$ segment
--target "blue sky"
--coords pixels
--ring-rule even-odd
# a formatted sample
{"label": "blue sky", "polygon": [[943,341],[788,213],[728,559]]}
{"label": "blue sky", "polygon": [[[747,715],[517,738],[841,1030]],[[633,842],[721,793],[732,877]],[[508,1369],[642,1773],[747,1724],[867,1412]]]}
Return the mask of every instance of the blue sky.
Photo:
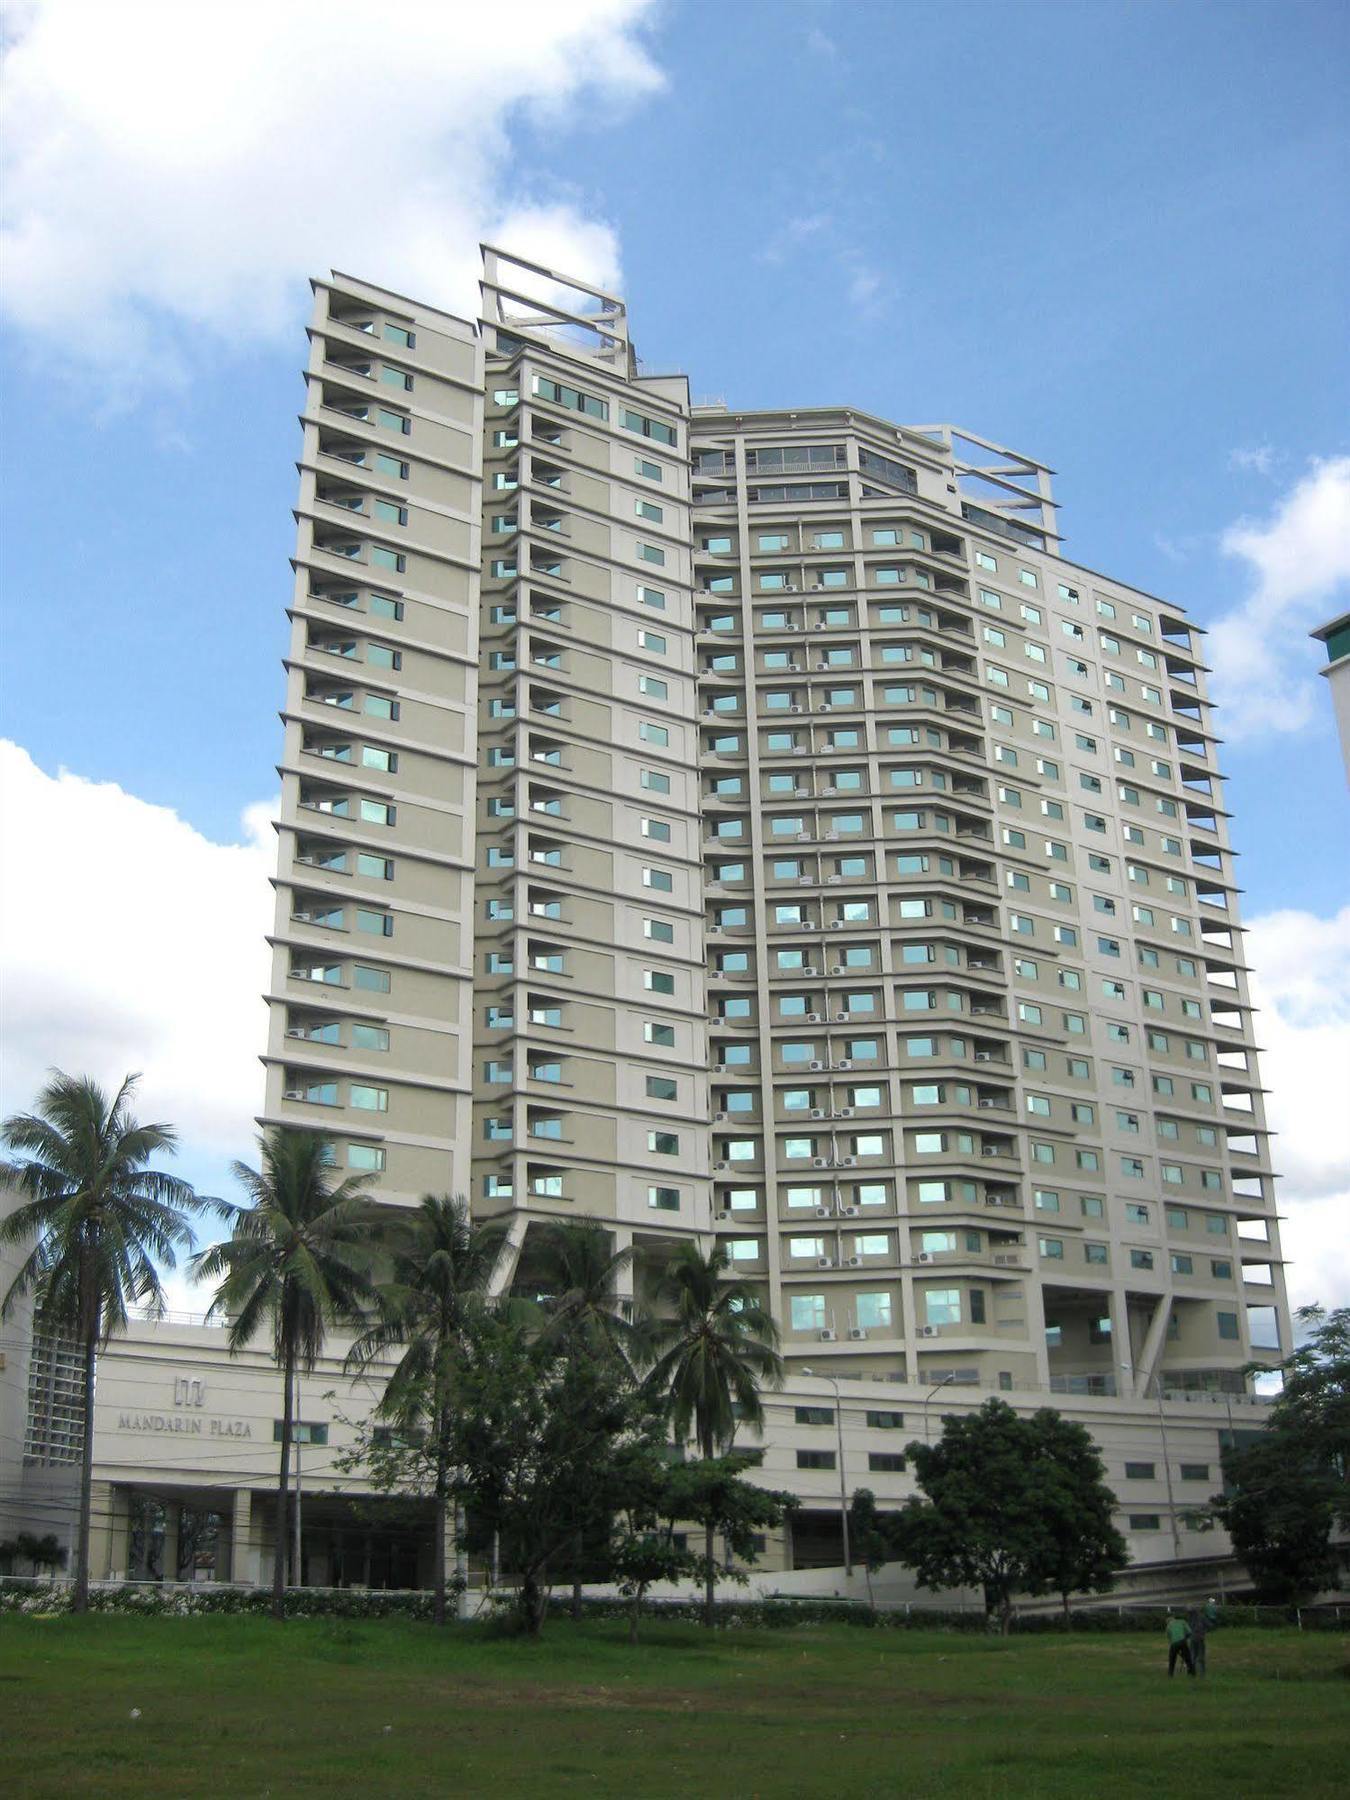
{"label": "blue sky", "polygon": [[[515,41],[553,34],[538,56],[454,42],[453,8],[416,6],[418,41],[393,45],[388,108],[377,106],[385,48],[308,0],[255,15],[275,37],[251,67],[248,29],[217,38],[195,8],[157,34],[141,0],[115,8],[117,31],[77,0],[42,0],[12,56],[19,96],[9,189],[19,232],[0,367],[11,441],[0,497],[8,674],[3,728],[50,776],[60,766],[170,809],[216,845],[239,842],[241,809],[274,793],[307,271],[337,263],[396,286],[445,255],[446,304],[464,309],[477,232],[516,220],[521,246],[575,244],[579,273],[618,253],[641,355],[740,406],[847,402],[904,422],[954,421],[1052,463],[1069,556],[1173,600],[1247,647],[1232,717],[1244,730],[1225,757],[1249,915],[1296,908],[1324,921],[1350,896],[1350,810],[1324,683],[1307,699],[1307,625],[1345,604],[1347,558],[1326,543],[1335,493],[1315,475],[1350,455],[1346,347],[1350,12],[1340,4],[786,3],[644,5],[641,0],[575,0],[575,24],[522,0]],[[319,19],[335,60],[370,79],[374,179],[311,147],[287,85]],[[1245,519],[1249,555],[1222,547]]]}

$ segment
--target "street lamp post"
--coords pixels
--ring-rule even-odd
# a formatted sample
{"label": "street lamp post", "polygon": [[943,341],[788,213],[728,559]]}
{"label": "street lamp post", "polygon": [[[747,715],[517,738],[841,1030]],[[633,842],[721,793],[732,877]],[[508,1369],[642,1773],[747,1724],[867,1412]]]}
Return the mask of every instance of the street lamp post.
{"label": "street lamp post", "polygon": [[[834,1392],[838,1450],[837,1455],[840,1491],[840,1512],[844,1563],[846,1577],[852,1578],[853,1568],[848,1513],[848,1507],[842,1420],[842,1406],[838,1376],[822,1374],[817,1377],[830,1383]],[[814,1372],[806,1367],[801,1372],[810,1378]]]}
{"label": "street lamp post", "polygon": [[953,1370],[931,1389],[923,1401],[923,1421],[925,1446],[929,1441],[929,1404],[936,1393],[951,1382],[955,1380],[957,1371]]}

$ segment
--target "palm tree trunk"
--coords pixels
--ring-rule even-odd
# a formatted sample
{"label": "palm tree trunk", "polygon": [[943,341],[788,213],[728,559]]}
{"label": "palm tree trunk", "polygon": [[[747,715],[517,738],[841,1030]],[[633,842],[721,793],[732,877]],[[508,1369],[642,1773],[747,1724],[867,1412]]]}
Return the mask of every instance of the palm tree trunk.
{"label": "palm tree trunk", "polygon": [[705,1585],[704,1624],[706,1628],[712,1629],[714,1625],[715,1570],[714,1565],[714,1546],[715,1534],[713,1522],[709,1521],[705,1528]]}
{"label": "palm tree trunk", "polygon": [[446,1541],[448,1473],[442,1433],[437,1449],[436,1461],[433,1578],[433,1623],[437,1626],[445,1626],[447,1613],[446,1600],[447,1569],[446,1562]]}
{"label": "palm tree trunk", "polygon": [[285,1620],[285,1577],[287,1550],[290,1452],[294,1425],[293,1400],[294,1390],[295,1354],[293,1343],[288,1339],[284,1352],[284,1394],[280,1464],[276,1502],[272,1611],[273,1619]]}
{"label": "palm tree trunk", "polygon": [[87,1329],[84,1347],[84,1402],[83,1443],[77,1535],[75,1584],[72,1605],[73,1612],[80,1614],[87,1612],[89,1603],[90,1549],[92,1502],[92,1473],[94,1430],[94,1409],[97,1351],[97,1324]]}

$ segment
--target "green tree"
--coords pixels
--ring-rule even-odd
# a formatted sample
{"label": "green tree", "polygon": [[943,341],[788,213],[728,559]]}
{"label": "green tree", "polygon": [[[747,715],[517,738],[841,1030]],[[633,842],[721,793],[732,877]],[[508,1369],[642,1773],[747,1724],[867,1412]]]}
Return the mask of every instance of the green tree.
{"label": "green tree", "polygon": [[140,1124],[130,1110],[139,1076],[129,1075],[111,1099],[93,1080],[53,1071],[30,1113],[9,1117],[0,1131],[15,1160],[8,1171],[24,1200],[0,1225],[0,1242],[31,1247],[5,1296],[0,1317],[8,1317],[21,1296],[33,1294],[35,1326],[55,1337],[75,1341],[83,1351],[83,1428],[73,1610],[84,1613],[88,1606],[95,1384],[98,1353],[128,1322],[128,1304],[139,1304],[154,1314],[165,1307],[159,1269],[173,1269],[177,1252],[194,1241],[186,1215],[204,1205],[187,1182],[149,1166],[153,1158],[174,1152],[177,1136],[167,1124]]}
{"label": "green tree", "polygon": [[628,1461],[637,1450],[661,1444],[664,1426],[661,1417],[616,1360],[575,1354],[511,1316],[485,1314],[459,1360],[449,1431],[454,1488],[484,1542],[496,1534],[506,1566],[520,1581],[520,1618],[530,1636],[541,1631],[552,1570],[574,1545],[577,1517],[611,1516],[623,1502]]}
{"label": "green tree", "polygon": [[[607,1357],[631,1372],[646,1348],[632,1302],[619,1293],[620,1282],[633,1262],[631,1247],[615,1250],[610,1233],[596,1222],[580,1220],[554,1222],[535,1233],[531,1245],[533,1278],[538,1289],[545,1338],[568,1353]],[[573,1548],[572,1615],[579,1620],[587,1561],[606,1554],[611,1532],[611,1516],[593,1506],[579,1512]]]}
{"label": "green tree", "polygon": [[27,1532],[19,1532],[15,1546],[18,1553],[29,1561],[35,1576],[43,1567],[51,1574],[66,1561],[67,1551],[53,1532],[40,1536]]}
{"label": "green tree", "polygon": [[913,1498],[888,1521],[898,1560],[913,1568],[921,1587],[977,1586],[982,1590],[987,1611],[1007,1633],[1015,1592],[1041,1592],[1080,1575],[1095,1579],[1094,1571],[1114,1554],[1110,1541],[1102,1538],[1099,1501],[1084,1502],[1085,1486],[1090,1488],[1091,1465],[1078,1446],[1069,1454],[1061,1417],[1050,1408],[1024,1419],[1003,1402],[992,1398],[973,1415],[944,1415],[942,1439],[933,1446],[915,1442],[907,1446],[924,1499]]}
{"label": "green tree", "polygon": [[853,1495],[849,1508],[849,1539],[854,1557],[863,1564],[867,1583],[870,1608],[875,1611],[872,1575],[890,1559],[890,1542],[883,1517],[870,1490],[858,1488]]}
{"label": "green tree", "polygon": [[[1333,1529],[1350,1530],[1350,1307],[1331,1311],[1310,1305],[1295,1315],[1305,1339],[1276,1366],[1284,1378],[1282,1391],[1270,1406],[1265,1430],[1250,1441],[1231,1444],[1223,1450],[1224,1491],[1211,1499],[1212,1513],[1226,1526],[1237,1554],[1263,1597],[1293,1604],[1336,1582],[1342,1558],[1332,1543]],[[1256,1372],[1267,1372],[1271,1365],[1253,1365]]]}
{"label": "green tree", "polygon": [[415,1211],[392,1218],[380,1236],[386,1273],[379,1284],[378,1315],[352,1346],[347,1367],[360,1370],[402,1349],[376,1410],[382,1419],[394,1422],[406,1440],[423,1443],[430,1460],[435,1513],[433,1557],[434,1623],[446,1623],[446,1547],[450,1485],[449,1418],[458,1359],[487,1304],[487,1290],[501,1250],[503,1231],[495,1222],[474,1226],[464,1197],[424,1195]]}
{"label": "green tree", "polygon": [[1115,1575],[1129,1564],[1128,1546],[1114,1524],[1115,1495],[1107,1483],[1105,1464],[1088,1429],[1047,1408],[1038,1410],[1029,1421],[1035,1443],[1032,1470],[1036,1478],[1038,1507],[1049,1530],[1047,1551],[1029,1572],[1029,1591],[1059,1593],[1066,1619],[1070,1613],[1070,1595],[1076,1592],[1106,1592],[1114,1585]]}
{"label": "green tree", "polygon": [[367,1175],[334,1181],[332,1143],[323,1134],[274,1126],[259,1139],[261,1170],[236,1161],[231,1172],[251,1197],[249,1206],[219,1201],[216,1209],[232,1228],[231,1236],[193,1258],[194,1275],[219,1283],[208,1313],[227,1316],[229,1352],[238,1354],[264,1327],[271,1330],[274,1357],[283,1377],[283,1416],[276,1504],[272,1615],[284,1619],[289,1505],[289,1474],[297,1370],[313,1371],[331,1326],[361,1331],[377,1308],[378,1296],[368,1268],[380,1227],[380,1212],[369,1196]]}
{"label": "green tree", "polygon": [[[659,1314],[651,1329],[655,1361],[648,1377],[649,1392],[666,1397],[676,1438],[684,1441],[692,1431],[701,1457],[707,1461],[733,1444],[738,1419],[762,1426],[761,1385],[781,1386],[783,1376],[776,1323],[751,1285],[728,1276],[727,1250],[720,1243],[706,1256],[693,1244],[684,1244],[670,1260],[657,1282],[654,1299]],[[713,1627],[716,1574],[713,1521],[705,1521],[705,1625]]]}

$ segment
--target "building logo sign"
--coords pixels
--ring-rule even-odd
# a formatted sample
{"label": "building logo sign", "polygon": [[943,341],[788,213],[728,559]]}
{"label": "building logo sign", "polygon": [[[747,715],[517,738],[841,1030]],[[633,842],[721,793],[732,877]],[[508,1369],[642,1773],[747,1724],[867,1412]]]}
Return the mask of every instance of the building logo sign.
{"label": "building logo sign", "polygon": [[172,1411],[166,1412],[128,1410],[118,1414],[118,1430],[159,1435],[182,1435],[248,1439],[253,1437],[252,1425],[248,1420],[219,1416],[203,1416],[206,1403],[206,1382],[200,1378],[179,1376],[173,1380]]}

